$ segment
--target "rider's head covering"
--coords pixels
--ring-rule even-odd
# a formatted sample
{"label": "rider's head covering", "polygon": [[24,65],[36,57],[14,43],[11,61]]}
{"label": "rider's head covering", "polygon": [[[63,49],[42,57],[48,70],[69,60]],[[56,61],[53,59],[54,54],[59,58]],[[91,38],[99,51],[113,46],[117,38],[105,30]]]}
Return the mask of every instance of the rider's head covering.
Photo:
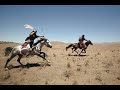
{"label": "rider's head covering", "polygon": [[35,31],[34,29],[30,34],[30,36],[37,33],[36,29]]}
{"label": "rider's head covering", "polygon": [[38,33],[36,32],[38,31],[34,30],[35,33]]}
{"label": "rider's head covering", "polygon": [[82,35],[83,38],[85,35]]}

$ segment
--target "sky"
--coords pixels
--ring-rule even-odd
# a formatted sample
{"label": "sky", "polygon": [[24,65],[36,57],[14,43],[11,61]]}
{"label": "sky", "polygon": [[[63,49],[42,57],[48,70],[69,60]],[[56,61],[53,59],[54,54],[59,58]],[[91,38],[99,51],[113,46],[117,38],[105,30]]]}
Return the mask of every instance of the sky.
{"label": "sky", "polygon": [[84,34],[86,39],[90,40],[94,43],[113,42],[120,42],[120,5],[0,5],[0,41],[7,41],[11,42],[24,43],[26,37],[28,37],[28,36],[31,31],[31,30],[24,27],[25,24],[29,24],[33,26],[37,31],[37,35],[42,36],[44,35],[47,38],[51,41],[59,41],[67,43],[71,43],[78,42],[78,38]]}

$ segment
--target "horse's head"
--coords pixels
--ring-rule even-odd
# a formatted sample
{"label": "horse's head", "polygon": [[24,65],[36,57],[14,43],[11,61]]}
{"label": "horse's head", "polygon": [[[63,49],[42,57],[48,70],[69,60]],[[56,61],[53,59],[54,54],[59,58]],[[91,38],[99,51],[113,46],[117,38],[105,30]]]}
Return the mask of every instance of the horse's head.
{"label": "horse's head", "polygon": [[88,42],[90,45],[94,45],[93,44],[89,39]]}
{"label": "horse's head", "polygon": [[93,43],[89,40],[84,44],[87,46],[90,44],[91,45],[93,45]]}
{"label": "horse's head", "polygon": [[47,47],[52,48],[52,45],[48,39],[44,37],[41,37],[41,43],[40,41],[41,45],[45,45]]}
{"label": "horse's head", "polygon": [[48,39],[47,39],[44,44],[45,44],[46,47],[52,48],[52,45]]}

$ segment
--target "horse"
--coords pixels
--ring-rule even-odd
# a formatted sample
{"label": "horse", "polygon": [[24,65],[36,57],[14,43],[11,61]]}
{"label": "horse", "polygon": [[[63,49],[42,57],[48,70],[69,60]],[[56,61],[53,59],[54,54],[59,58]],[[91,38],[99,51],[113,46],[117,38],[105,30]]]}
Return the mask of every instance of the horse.
{"label": "horse", "polygon": [[9,54],[12,50],[14,48],[10,47],[6,47],[8,48],[5,48],[5,53],[4,54],[5,56],[9,56]]}
{"label": "horse", "polygon": [[[74,51],[78,54],[79,53],[75,50],[79,49],[77,48],[82,49],[80,53],[79,56],[81,53],[86,53],[86,49],[87,49],[89,45],[93,45],[93,44],[89,39],[86,43],[85,41],[85,46],[87,47],[79,46],[79,43],[77,43],[71,44],[66,47],[66,52],[68,48],[72,47],[72,54]],[[84,51],[85,52],[83,52],[83,51]]]}
{"label": "horse", "polygon": [[[28,53],[30,54],[28,55],[34,56],[32,55],[36,55],[42,58],[44,58],[42,59],[47,61],[45,57],[47,55],[45,53],[41,51],[43,46],[45,45],[47,47],[52,48],[52,46],[48,39],[47,39],[44,37],[37,37],[39,38],[36,43],[33,44],[36,45],[30,53],[29,51],[30,45],[29,44],[24,48],[22,48],[22,45],[19,45],[12,48],[13,47],[8,47],[5,49],[5,53],[8,53],[6,54],[11,56],[7,59],[5,66],[3,67],[6,68],[7,68],[8,61],[9,62],[16,56],[18,56],[18,60],[17,58],[18,63],[21,63],[19,64],[23,66],[24,65],[20,62],[21,58],[26,57],[27,57]],[[41,55],[42,54],[44,55]]]}

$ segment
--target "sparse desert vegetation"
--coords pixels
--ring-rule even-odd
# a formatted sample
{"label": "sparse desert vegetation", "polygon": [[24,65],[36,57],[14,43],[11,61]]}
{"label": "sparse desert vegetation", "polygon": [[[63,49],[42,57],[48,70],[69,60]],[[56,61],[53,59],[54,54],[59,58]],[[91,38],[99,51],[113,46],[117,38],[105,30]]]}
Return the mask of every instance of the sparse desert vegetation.
{"label": "sparse desert vegetation", "polygon": [[[50,62],[51,60],[50,65],[49,65],[44,62],[42,58],[35,56],[27,58],[22,58],[21,61],[25,66],[26,67],[21,67],[19,63],[16,61],[17,57],[16,57],[12,60],[9,62],[8,66],[11,67],[9,70],[5,70],[4,66],[9,56],[4,56],[4,51],[6,47],[13,47],[17,45],[18,45],[18,43],[6,42],[0,42],[0,85],[48,85],[120,85],[120,43],[105,43],[90,45],[86,51],[86,53],[82,53],[80,56],[75,54],[77,53],[76,52],[72,53],[71,49],[65,50],[65,48],[68,44],[69,43],[57,42],[51,42],[53,46],[53,48],[51,48],[43,47],[43,51],[49,56],[47,58]],[[29,67],[27,67],[27,63],[29,63]]]}

